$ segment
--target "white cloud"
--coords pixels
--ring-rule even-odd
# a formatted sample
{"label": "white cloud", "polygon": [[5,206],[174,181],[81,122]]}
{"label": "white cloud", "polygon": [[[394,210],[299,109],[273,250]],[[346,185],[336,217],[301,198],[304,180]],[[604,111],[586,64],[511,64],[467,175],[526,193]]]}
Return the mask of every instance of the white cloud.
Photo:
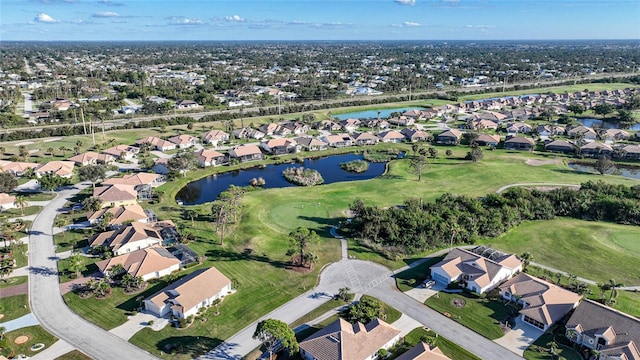
{"label": "white cloud", "polygon": [[403,5],[415,5],[416,1],[417,0],[393,0],[397,3]]}
{"label": "white cloud", "polygon": [[110,6],[122,6],[125,4],[123,3],[116,2],[109,0],[99,0],[98,3],[103,5]]}
{"label": "white cloud", "polygon": [[231,15],[233,16],[228,16],[224,17],[225,22],[226,21],[239,22],[243,22],[246,20],[238,15]]}
{"label": "white cloud", "polygon": [[168,19],[172,20],[171,25],[185,25],[183,26],[201,25],[205,23],[201,20],[196,18],[176,17],[171,17]]}
{"label": "white cloud", "polygon": [[407,21],[402,24],[406,27],[417,27],[421,26],[421,24],[416,22],[413,22]]}
{"label": "white cloud", "polygon": [[104,12],[99,12],[92,14],[92,17],[99,18],[118,17],[121,15],[117,13],[110,11],[102,11]]}
{"label": "white cloud", "polygon": [[40,13],[35,16],[34,21],[44,23],[56,23],[60,21],[55,19],[49,15],[45,13]]}

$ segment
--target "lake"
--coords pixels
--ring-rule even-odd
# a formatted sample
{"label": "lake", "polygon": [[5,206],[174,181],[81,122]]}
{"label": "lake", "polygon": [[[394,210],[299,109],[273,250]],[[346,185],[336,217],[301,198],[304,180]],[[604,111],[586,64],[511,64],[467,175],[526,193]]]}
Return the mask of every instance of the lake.
{"label": "lake", "polygon": [[339,167],[340,163],[363,158],[361,154],[344,154],[312,159],[305,159],[303,163],[272,164],[262,168],[258,167],[247,169],[216,174],[191,182],[181,189],[176,196],[176,200],[181,201],[185,205],[195,205],[213,201],[217,198],[220,193],[232,185],[241,186],[249,186],[250,179],[261,177],[266,181],[264,188],[279,188],[296,186],[286,181],[282,174],[285,169],[291,167],[301,167],[313,169],[319,171],[323,178],[325,184],[347,181],[365,180],[377,177],[384,174],[386,163],[370,163],[367,171],[360,173],[348,172]]}
{"label": "lake", "polygon": [[[618,167],[614,174],[624,177],[634,179],[640,179],[640,167]],[[568,166],[576,171],[596,174],[600,174],[595,168],[595,167],[591,165],[580,164],[574,163],[569,163]]]}
{"label": "lake", "polygon": [[351,118],[359,119],[378,118],[378,111],[380,111],[380,118],[388,118],[392,112],[398,112],[403,113],[407,111],[416,109],[419,110],[425,109],[421,107],[401,107],[403,108],[381,109],[377,109],[346,113],[333,115],[331,116],[340,120],[345,120]]}
{"label": "lake", "polygon": [[[618,128],[618,124],[605,121],[604,121],[600,119],[588,118],[578,118],[577,121],[579,122],[583,125],[588,127],[592,127],[595,125],[603,129],[613,129]],[[629,128],[629,130],[640,130],[640,124],[636,124]]]}

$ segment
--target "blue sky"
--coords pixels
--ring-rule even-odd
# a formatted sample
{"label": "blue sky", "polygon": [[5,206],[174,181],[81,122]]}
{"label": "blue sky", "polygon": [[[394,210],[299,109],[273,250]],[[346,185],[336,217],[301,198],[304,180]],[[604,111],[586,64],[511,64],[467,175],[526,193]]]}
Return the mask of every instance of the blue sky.
{"label": "blue sky", "polygon": [[640,39],[640,0],[350,0],[227,0],[174,1],[162,0],[0,0],[0,40],[300,40],[436,40],[601,39]]}

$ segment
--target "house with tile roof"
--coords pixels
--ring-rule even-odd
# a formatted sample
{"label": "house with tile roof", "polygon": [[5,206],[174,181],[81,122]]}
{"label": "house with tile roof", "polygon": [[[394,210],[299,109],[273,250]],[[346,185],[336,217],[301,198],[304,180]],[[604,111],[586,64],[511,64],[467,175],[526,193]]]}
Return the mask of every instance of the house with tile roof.
{"label": "house with tile roof", "polygon": [[531,276],[525,273],[520,273],[500,286],[500,294],[503,299],[515,302],[523,306],[519,312],[524,322],[540,330],[545,331],[555,323],[561,319],[578,305],[582,296],[562,288],[556,285]]}
{"label": "house with tile roof", "polygon": [[102,246],[109,246],[115,255],[122,255],[134,251],[162,244],[163,238],[157,228],[145,223],[134,222],[126,225],[115,230],[101,233],[95,235],[89,239],[89,246],[93,247]]}
{"label": "house with tile roof", "polygon": [[202,139],[205,144],[211,144],[215,147],[217,147],[219,143],[225,142],[229,140],[230,137],[229,134],[223,131],[219,130],[212,130],[207,132],[202,135]]}
{"label": "house with tile roof", "polygon": [[373,145],[377,144],[380,140],[380,138],[368,132],[361,132],[363,133],[354,134],[353,139],[356,145],[362,146],[367,145]]}
{"label": "house with tile roof", "polygon": [[221,165],[227,162],[227,158],[225,154],[219,152],[211,149],[201,149],[195,153],[198,160],[199,167],[205,167]]}
{"label": "house with tile roof", "polygon": [[218,299],[222,299],[232,291],[231,284],[231,280],[214,267],[197,270],[190,274],[164,288],[143,301],[145,309],[159,316],[164,316],[170,314],[179,319],[184,319],[197,313],[200,308],[211,306]]}
{"label": "house with tile roof", "polygon": [[608,144],[602,143],[595,141],[586,144],[580,147],[580,152],[582,156],[588,157],[592,157],[596,158],[601,156],[610,157],[613,153],[613,147]]}
{"label": "house with tile roof", "polygon": [[316,138],[312,137],[299,137],[294,139],[299,144],[301,148],[307,151],[314,151],[325,150],[328,148],[328,144]]}
{"label": "house with tile roof", "polygon": [[575,153],[576,147],[574,144],[566,140],[558,139],[560,140],[555,140],[545,144],[545,150],[553,152],[571,153]]}
{"label": "house with tile roof", "polygon": [[155,278],[162,277],[180,269],[181,261],[164,248],[157,246],[134,251],[97,262],[96,265],[101,273],[106,277],[119,274],[111,274],[110,271],[114,265],[122,265],[124,271],[134,277],[140,277],[145,281]]}
{"label": "house with tile roof", "polygon": [[2,211],[12,209],[17,207],[15,203],[16,197],[5,193],[0,193],[0,211]]}
{"label": "house with tile roof", "polygon": [[115,161],[114,157],[110,155],[106,154],[101,154],[91,151],[87,151],[89,152],[82,153],[71,157],[67,160],[74,162],[77,166],[84,166],[102,164],[109,164]]}
{"label": "house with tile roof", "polygon": [[423,342],[421,342],[406,352],[402,354],[395,359],[399,360],[451,360],[436,346],[431,346]]}
{"label": "house with tile roof", "polygon": [[136,145],[140,146],[147,143],[150,147],[154,148],[159,151],[166,151],[173,150],[177,147],[175,143],[152,136],[147,137],[143,138],[136,141]]}
{"label": "house with tile roof", "polygon": [[192,146],[199,144],[199,139],[195,137],[190,135],[183,134],[181,135],[175,136],[168,139],[168,141],[172,142],[172,143],[176,144],[177,147],[182,149],[191,147]]}
{"label": "house with tile roof", "polygon": [[504,142],[504,148],[508,150],[512,150],[529,151],[535,148],[535,142],[533,139],[519,136],[515,136],[508,139]]}
{"label": "house with tile roof", "polygon": [[348,134],[345,133],[343,134],[328,135],[320,139],[327,143],[329,147],[341,148],[351,146],[355,143],[354,139]]}
{"label": "house with tile roof", "polygon": [[577,344],[598,351],[597,360],[640,360],[640,319],[629,315],[593,301],[585,299],[578,305],[566,324],[566,335],[568,339]]}
{"label": "house with tile roof", "polygon": [[112,227],[118,227],[118,226],[128,222],[141,222],[145,223],[148,222],[148,216],[140,205],[136,203],[131,205],[113,207],[109,208],[103,208],[92,213],[87,214],[87,218],[91,226],[101,220],[105,213],[111,213],[113,217],[109,224]]}
{"label": "house with tile roof", "polygon": [[134,159],[139,152],[139,149],[136,147],[125,145],[118,145],[102,150],[102,153],[110,155],[117,159],[130,161],[130,160]]}
{"label": "house with tile roof", "polygon": [[260,144],[260,147],[265,150],[265,152],[275,155],[279,155],[292,153],[297,151],[297,144],[294,139],[282,138],[276,138],[265,141]]}
{"label": "house with tile roof", "polygon": [[386,142],[397,143],[404,141],[405,137],[401,132],[394,130],[388,130],[382,132],[378,134],[378,136],[382,142]]}
{"label": "house with tile roof", "polygon": [[462,137],[462,132],[456,129],[450,129],[443,132],[436,136],[436,142],[437,144],[446,145],[458,145]]}
{"label": "house with tile roof", "polygon": [[430,268],[431,276],[436,282],[447,285],[452,282],[457,281],[463,286],[473,292],[480,294],[490,291],[502,282],[522,270],[522,263],[520,259],[514,255],[505,254],[497,252],[488,252],[476,253],[477,247],[471,251],[460,248],[455,248],[450,251],[441,262],[434,265]]}
{"label": "house with tile roof", "polygon": [[116,184],[114,185],[108,185],[97,187],[93,189],[93,196],[102,199],[102,208],[109,207],[115,207],[132,205],[137,204],[138,193],[132,185]]}
{"label": "house with tile roof", "polygon": [[236,159],[241,162],[254,161],[261,160],[265,157],[262,152],[258,146],[254,145],[242,145],[232,148],[234,149],[229,150],[229,155],[231,159]]}
{"label": "house with tile roof", "polygon": [[38,178],[46,174],[54,174],[64,178],[71,178],[73,175],[73,171],[76,164],[72,161],[51,161],[34,168],[34,173]]}
{"label": "house with tile roof", "polygon": [[416,129],[405,128],[401,130],[401,133],[405,136],[406,140],[410,141],[411,142],[428,141],[432,138],[430,134],[427,132],[422,130]]}
{"label": "house with tile roof", "polygon": [[303,359],[308,360],[372,360],[377,358],[378,349],[389,349],[400,341],[400,330],[379,319],[375,319],[365,325],[361,323],[352,324],[343,319],[339,319],[305,339],[299,343],[300,353]]}
{"label": "house with tile roof", "polygon": [[501,139],[502,138],[498,135],[480,134],[474,141],[480,146],[496,146],[500,143]]}

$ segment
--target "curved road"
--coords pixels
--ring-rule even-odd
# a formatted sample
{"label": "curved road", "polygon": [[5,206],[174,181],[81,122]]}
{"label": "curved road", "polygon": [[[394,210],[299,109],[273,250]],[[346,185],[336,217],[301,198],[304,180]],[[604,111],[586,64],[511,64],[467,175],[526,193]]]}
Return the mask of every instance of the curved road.
{"label": "curved road", "polygon": [[29,298],[32,312],[40,324],[48,331],[59,338],[64,340],[92,358],[103,360],[116,360],[129,359],[144,360],[157,358],[122,339],[94,325],[83,319],[68,308],[61,295],[58,274],[56,257],[52,234],[52,229],[57,210],[62,207],[69,198],[77,193],[87,185],[78,185],[58,192],[57,197],[44,207],[35,219],[32,225],[29,238]]}

